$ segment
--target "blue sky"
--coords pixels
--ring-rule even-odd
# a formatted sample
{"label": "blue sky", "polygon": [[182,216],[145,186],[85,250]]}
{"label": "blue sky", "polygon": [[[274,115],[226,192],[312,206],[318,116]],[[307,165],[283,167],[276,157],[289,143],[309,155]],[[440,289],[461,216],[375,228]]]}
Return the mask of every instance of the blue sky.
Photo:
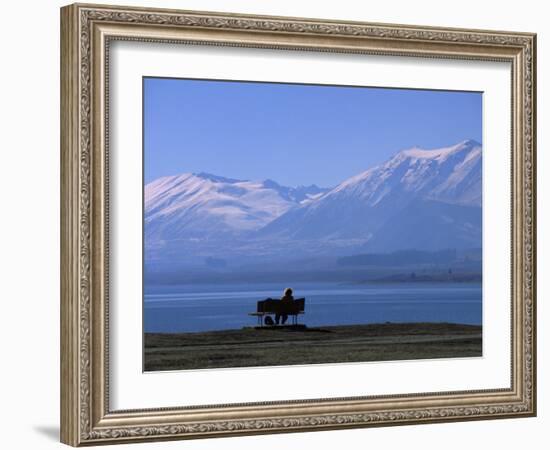
{"label": "blue sky", "polygon": [[400,150],[411,147],[434,148],[451,145],[466,139],[482,140],[482,93],[399,89],[195,80],[152,78],[144,78],[144,182],[149,182],[159,177],[187,172],[207,172],[232,178],[260,180],[269,178],[288,186],[315,184],[326,187],[333,186],[344,180],[386,160]]}

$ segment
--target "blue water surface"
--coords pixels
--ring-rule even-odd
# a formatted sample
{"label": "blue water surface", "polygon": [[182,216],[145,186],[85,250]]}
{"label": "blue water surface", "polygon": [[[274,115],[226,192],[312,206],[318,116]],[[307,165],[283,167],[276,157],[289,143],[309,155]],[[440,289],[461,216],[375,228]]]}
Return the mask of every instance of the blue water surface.
{"label": "blue water surface", "polygon": [[[300,322],[309,326],[342,325],[393,322],[447,322],[467,324],[482,324],[482,285],[477,283],[417,283],[377,284],[297,283],[292,286],[295,298],[306,297],[305,315],[300,316]],[[256,310],[256,302],[268,297],[279,298],[285,286],[277,284],[193,285],[148,285],[144,297],[144,332],[192,332],[241,328],[257,324],[257,318],[247,314]]]}

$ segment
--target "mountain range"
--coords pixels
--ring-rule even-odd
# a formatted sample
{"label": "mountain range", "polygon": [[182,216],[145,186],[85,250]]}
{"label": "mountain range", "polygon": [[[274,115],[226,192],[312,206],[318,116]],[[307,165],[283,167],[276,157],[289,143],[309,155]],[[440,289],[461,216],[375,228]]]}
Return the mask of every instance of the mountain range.
{"label": "mountain range", "polygon": [[346,255],[372,251],[387,252],[404,249],[435,250],[454,248],[459,249],[481,247],[482,212],[482,145],[475,141],[467,140],[448,147],[428,150],[415,148],[400,151],[385,162],[349,178],[332,188],[322,188],[315,185],[294,187],[283,186],[272,180],[254,181],[232,179],[205,173],[188,173],[160,178],[146,185],[144,193],[144,227],[146,259],[166,261],[196,257],[258,256],[262,258],[307,255]]}
{"label": "mountain range", "polygon": [[186,239],[212,239],[242,236],[262,228],[295,207],[303,206],[318,198],[328,190],[313,185],[294,188],[282,186],[272,180],[258,181],[251,181],[232,179],[205,173],[194,174],[187,173],[180,175],[160,178],[146,185],[144,195],[144,204],[145,240],[153,242],[158,240],[167,241]]}

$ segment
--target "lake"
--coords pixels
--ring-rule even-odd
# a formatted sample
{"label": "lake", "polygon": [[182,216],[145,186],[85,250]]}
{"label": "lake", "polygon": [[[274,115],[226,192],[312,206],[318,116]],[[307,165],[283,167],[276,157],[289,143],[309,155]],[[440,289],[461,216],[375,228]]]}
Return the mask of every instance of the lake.
{"label": "lake", "polygon": [[[482,286],[477,283],[416,283],[377,284],[297,283],[292,284],[295,298],[306,297],[305,314],[300,316],[299,322],[311,326],[345,325],[390,322],[445,322],[480,325],[482,321]],[[144,332],[191,332],[233,329],[257,325],[257,318],[247,314],[255,311],[257,301],[268,297],[280,298],[285,287],[279,284],[248,284],[196,285],[148,285],[144,297]]]}

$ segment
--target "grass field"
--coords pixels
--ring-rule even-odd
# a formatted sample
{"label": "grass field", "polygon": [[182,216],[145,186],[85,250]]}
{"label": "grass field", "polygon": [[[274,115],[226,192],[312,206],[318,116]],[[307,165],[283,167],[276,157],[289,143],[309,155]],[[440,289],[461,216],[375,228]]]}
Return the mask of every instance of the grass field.
{"label": "grass field", "polygon": [[247,328],[232,330],[177,334],[145,333],[144,370],[150,371],[285,365],[423,359],[482,356],[482,341],[481,326],[441,323],[410,323],[396,324],[381,324],[334,326],[311,328],[286,326],[282,327]]}

